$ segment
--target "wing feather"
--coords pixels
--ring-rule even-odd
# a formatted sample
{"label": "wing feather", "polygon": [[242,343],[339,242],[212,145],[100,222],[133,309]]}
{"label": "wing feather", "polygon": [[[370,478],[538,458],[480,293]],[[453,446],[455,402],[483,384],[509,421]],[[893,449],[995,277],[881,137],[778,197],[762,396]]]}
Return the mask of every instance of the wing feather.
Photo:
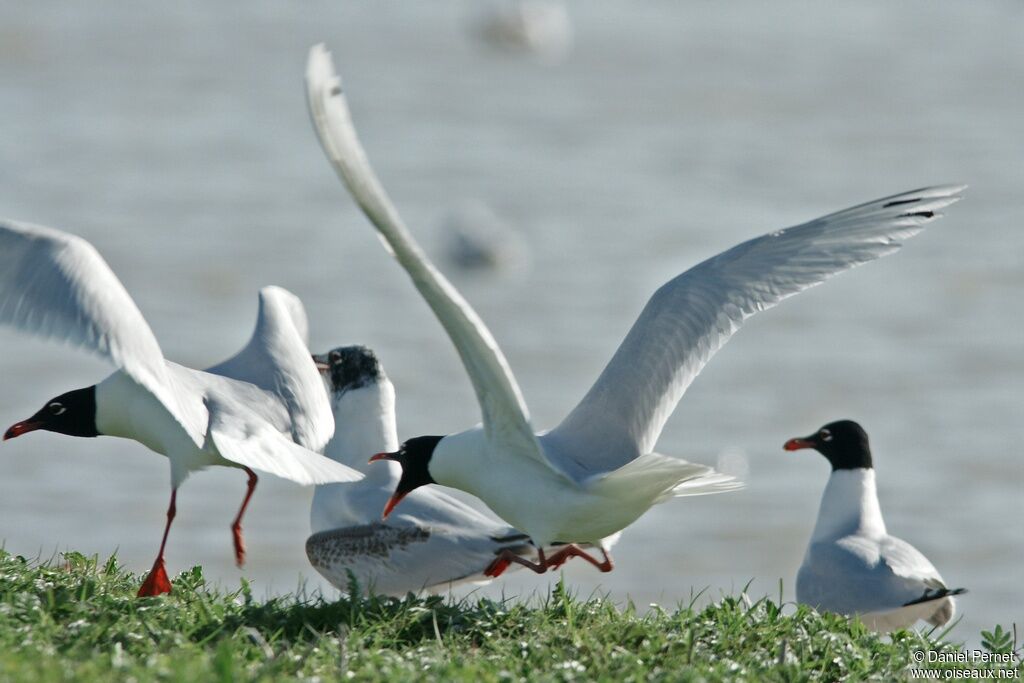
{"label": "wing feather", "polygon": [[298,297],[283,288],[271,286],[260,290],[257,323],[250,341],[237,355],[211,368],[207,372],[253,384],[282,398],[291,419],[293,441],[313,451],[321,451],[334,433],[334,420],[328,397],[307,346],[308,324],[304,308]]}
{"label": "wing feather", "polygon": [[354,199],[376,228],[385,246],[403,267],[450,337],[471,380],[481,409],[485,432],[490,443],[502,443],[502,451],[525,454],[549,465],[530,426],[529,414],[518,385],[503,354],[487,327],[468,303],[432,264],[411,236],[372,169],[355,131],[347,104],[328,52],[322,45],[316,45],[310,51],[306,77],[309,108],[320,141],[327,156]]}
{"label": "wing feather", "polygon": [[201,438],[196,429],[187,427],[175,398],[163,355],[154,334],[125,288],[95,248],[84,239],[51,228],[13,221],[0,221],[0,322],[28,333],[79,347],[109,361],[134,381],[156,396],[198,445]]}
{"label": "wing feather", "polygon": [[891,536],[887,536],[880,545],[880,555],[883,562],[887,565],[894,575],[902,578],[921,582],[924,588],[936,590],[945,589],[946,587],[938,571],[930,561],[919,551],[914,547],[901,539]]}
{"label": "wing feather", "polygon": [[226,460],[281,477],[300,484],[307,485],[357,481],[363,479],[363,475],[355,470],[309,450],[292,441],[264,420],[239,404],[229,406],[208,395],[204,400],[209,414],[209,422],[204,449],[216,453]]}
{"label": "wing feather", "polygon": [[613,357],[585,397],[557,428],[543,436],[544,445],[564,459],[569,470],[584,462],[591,472],[610,471],[653,449],[665,423],[689,385],[705,365],[750,316],[850,268],[897,251],[904,240],[916,234],[941,215],[937,211],[959,200],[963,186],[942,186],[922,189],[874,201],[746,241],[697,265],[656,290]]}

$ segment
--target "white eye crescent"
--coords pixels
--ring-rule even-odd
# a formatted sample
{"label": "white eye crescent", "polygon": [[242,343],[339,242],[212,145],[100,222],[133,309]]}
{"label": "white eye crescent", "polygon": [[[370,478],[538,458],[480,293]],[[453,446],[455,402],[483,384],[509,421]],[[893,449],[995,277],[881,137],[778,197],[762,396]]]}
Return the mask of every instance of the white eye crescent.
{"label": "white eye crescent", "polygon": [[51,414],[56,416],[62,414],[66,411],[66,407],[62,404],[58,402],[51,402],[47,407]]}
{"label": "white eye crescent", "polygon": [[832,441],[833,437],[829,429],[822,429],[819,433],[820,438],[826,442]]}

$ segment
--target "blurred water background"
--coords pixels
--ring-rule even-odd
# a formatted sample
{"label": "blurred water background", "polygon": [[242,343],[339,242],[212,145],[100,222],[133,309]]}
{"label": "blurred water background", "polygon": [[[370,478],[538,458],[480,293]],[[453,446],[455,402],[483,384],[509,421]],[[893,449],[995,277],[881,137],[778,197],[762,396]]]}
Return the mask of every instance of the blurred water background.
{"label": "blurred water background", "polygon": [[[397,265],[390,261],[328,167],[307,121],[302,77],[308,46],[324,40],[333,51],[370,158],[421,241],[439,256],[445,215],[464,200],[482,200],[519,232],[531,253],[528,265],[495,274],[466,274],[441,264],[488,322],[515,369],[539,428],[555,425],[590,385],[655,287],[694,263],[746,238],[881,196],[941,182],[970,182],[967,198],[897,255],[840,277],[750,321],[695,381],[660,440],[658,451],[745,472],[750,486],[742,493],[669,502],[629,528],[616,550],[617,570],[605,576],[572,562],[564,574],[579,593],[672,606],[705,587],[710,597],[741,590],[794,599],[793,583],[829,471],[823,457],[781,451],[783,440],[844,416],[862,421],[872,437],[887,523],[931,557],[951,585],[968,587],[956,636],[974,641],[979,628],[1022,620],[1024,321],[1024,5],[1019,2],[928,3],[670,2],[569,4],[576,45],[560,64],[486,47],[473,33],[483,11],[473,2],[204,3],[7,3],[0,15],[0,214],[70,230],[93,242],[129,288],[171,360],[203,368],[235,352],[250,334],[259,286],[279,283],[303,297],[311,317],[313,350],[360,342],[375,347],[398,389],[401,435],[455,431],[479,419],[471,388],[448,341]],[[131,569],[146,571],[157,549],[169,492],[167,462],[134,443],[112,439],[78,440],[40,432],[3,445],[0,455],[0,536],[7,551],[44,558],[66,549],[119,556]],[[250,577],[258,594],[325,587],[303,555],[311,491],[267,477],[261,483],[246,522]],[[183,488],[168,553],[171,574],[197,564],[227,587],[238,585],[227,528],[245,489],[242,473],[222,469],[194,475]],[[0,329],[0,425],[23,419],[53,395],[100,380],[110,369],[85,354]],[[558,578],[516,575],[481,592],[529,597]]]}

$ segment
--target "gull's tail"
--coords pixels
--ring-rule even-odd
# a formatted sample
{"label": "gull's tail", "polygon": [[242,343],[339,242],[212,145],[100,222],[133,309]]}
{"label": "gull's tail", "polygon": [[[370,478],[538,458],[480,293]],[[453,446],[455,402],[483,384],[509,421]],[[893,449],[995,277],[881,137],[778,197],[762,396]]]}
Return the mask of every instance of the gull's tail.
{"label": "gull's tail", "polygon": [[658,503],[673,497],[714,494],[743,488],[744,484],[733,477],[716,471],[711,467],[656,453],[648,453],[611,472],[600,475],[594,484],[595,488],[607,494],[629,498],[646,498]]}

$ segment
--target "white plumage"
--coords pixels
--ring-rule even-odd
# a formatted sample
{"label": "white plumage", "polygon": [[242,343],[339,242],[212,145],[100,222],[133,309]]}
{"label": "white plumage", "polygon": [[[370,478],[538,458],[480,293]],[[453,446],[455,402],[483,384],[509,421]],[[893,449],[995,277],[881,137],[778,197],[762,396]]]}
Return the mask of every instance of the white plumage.
{"label": "white plumage", "polygon": [[425,589],[440,590],[462,581],[486,582],[483,572],[504,549],[531,558],[537,554],[526,535],[487,516],[440,490],[429,488],[413,491],[389,519],[380,521],[380,512],[398,483],[401,469],[394,463],[367,465],[368,457],[376,452],[398,448],[394,388],[372,351],[363,347],[350,345],[319,356],[333,404],[336,432],[324,452],[328,457],[360,471],[365,477],[355,482],[317,486],[311,509],[312,534],[305,544],[310,563],[337,588],[348,591],[351,575],[362,589],[396,596]]}
{"label": "white plumage", "polygon": [[813,448],[827,457],[834,467],[823,494],[814,530],[796,580],[797,600],[822,610],[857,616],[872,630],[886,631],[909,627],[921,619],[937,627],[946,623],[956,614],[954,597],[965,589],[949,589],[932,563],[911,544],[888,534],[877,495],[876,476],[866,432],[854,422],[846,420],[826,424],[815,435],[789,440],[786,450]]}
{"label": "white plumage", "polygon": [[[55,399],[35,415],[8,430],[5,439],[39,428],[80,436],[112,435],[133,439],[169,458],[174,492],[191,471],[214,465],[254,468],[304,484],[351,480],[355,472],[318,454],[333,432],[333,417],[319,377],[306,346],[307,322],[300,300],[282,288],[268,287],[261,290],[258,323],[249,344],[237,356],[203,373],[165,360],[154,335],[130,296],[97,251],[83,239],[49,228],[14,222],[0,223],[0,324],[81,347],[110,361],[118,370],[94,387],[67,393],[69,405]],[[237,561],[243,561],[240,521],[248,496],[234,525]],[[154,568],[162,571],[162,549]],[[257,479],[250,471],[250,495]],[[168,525],[174,514],[173,493]]]}
{"label": "white plumage", "polygon": [[[389,457],[407,464],[412,458],[428,458],[431,479],[476,494],[506,521],[529,534],[541,546],[556,540],[595,543],[633,522],[652,505],[672,496],[725,491],[739,486],[730,478],[705,467],[651,452],[664,425],[691,380],[747,317],[849,268],[898,250],[901,240],[916,234],[945,206],[957,200],[960,187],[931,188],[879,200],[745,242],[702,263],[667,283],[656,292],[592,389],[562,423],[548,434],[535,435],[522,394],[495,340],[475,312],[418,248],[373,172],[355,132],[340,83],[326,50],[318,45],[311,50],[307,71],[307,90],[312,117],[325,152],[348,189],[447,331],[473,384],[483,417],[483,426],[448,436],[426,453],[413,441]],[[607,555],[603,563],[590,560],[606,571],[612,567]]]}
{"label": "white plumage", "polygon": [[839,470],[832,474],[823,496],[817,525],[797,576],[797,600],[824,610],[850,615],[856,614],[870,629],[885,631],[909,627],[920,619],[937,626],[947,623],[955,614],[954,595],[963,591],[947,589],[940,574],[928,559],[915,548],[901,539],[888,535],[878,504],[874,469]]}

